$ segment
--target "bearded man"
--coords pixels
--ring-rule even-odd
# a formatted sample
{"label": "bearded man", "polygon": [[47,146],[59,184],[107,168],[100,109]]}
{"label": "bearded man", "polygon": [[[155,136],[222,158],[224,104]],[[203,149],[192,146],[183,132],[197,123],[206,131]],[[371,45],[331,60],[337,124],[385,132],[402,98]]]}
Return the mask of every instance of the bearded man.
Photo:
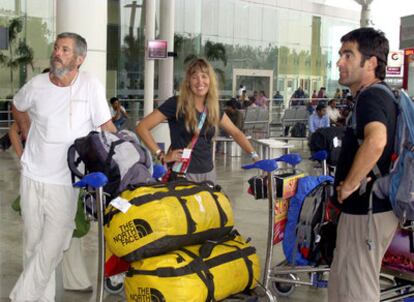
{"label": "bearded man", "polygon": [[50,72],[35,76],[18,91],[13,100],[13,116],[22,132],[23,137],[27,138],[24,152],[21,158],[21,172],[20,189],[23,224],[23,270],[10,295],[11,301],[55,301],[55,269],[62,259],[63,252],[68,249],[74,228],[74,219],[77,207],[78,192],[72,187],[70,170],[67,165],[67,150],[76,138],[87,135],[90,131],[99,128],[108,131],[115,132],[103,87],[97,78],[86,72],[78,70],[86,58],[87,44],[84,38],[74,33],[62,33],[57,36],[50,60]]}

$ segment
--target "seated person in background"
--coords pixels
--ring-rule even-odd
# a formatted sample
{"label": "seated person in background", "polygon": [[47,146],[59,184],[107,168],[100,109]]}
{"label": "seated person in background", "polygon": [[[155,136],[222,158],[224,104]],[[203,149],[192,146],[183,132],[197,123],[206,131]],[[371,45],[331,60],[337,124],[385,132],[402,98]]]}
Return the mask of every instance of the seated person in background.
{"label": "seated person in background", "polygon": [[246,88],[242,83],[239,87],[238,91],[237,92],[237,97],[240,97],[241,96],[243,91],[246,91]]}
{"label": "seated person in background", "polygon": [[341,113],[343,118],[344,119],[346,120],[349,115],[352,111],[354,106],[353,98],[352,95],[348,95],[346,98],[345,105]]}
{"label": "seated person in background", "polygon": [[316,110],[309,118],[309,134],[310,134],[314,133],[317,129],[330,126],[329,119],[329,118],[326,113],[326,105],[322,104],[318,104],[316,108]]}
{"label": "seated person in background", "polygon": [[341,90],[338,88],[337,87],[335,94],[334,93],[334,98],[338,100],[341,99],[342,95]]}
{"label": "seated person in background", "polygon": [[244,102],[244,104],[243,108],[246,108],[251,106],[256,107],[256,103],[255,105],[256,100],[258,97],[258,93],[256,90],[254,91],[252,96],[248,97],[248,101]]}
{"label": "seated person in background", "polygon": [[237,107],[238,103],[238,101],[234,99],[231,99],[225,103],[225,108],[224,110],[227,115],[233,123],[238,129],[242,130],[243,126],[243,116],[242,112],[238,110],[239,108]]}
{"label": "seated person in background", "polygon": [[336,99],[331,99],[328,103],[328,105],[326,109],[326,112],[329,118],[331,125],[335,126],[336,125],[343,125],[343,123],[344,121],[342,116],[338,109],[336,107]]}
{"label": "seated person in background", "polygon": [[319,100],[320,102],[321,100],[322,99],[327,98],[326,93],[326,88],[324,87],[320,87],[320,89],[317,95],[317,97]]}
{"label": "seated person in background", "polygon": [[266,96],[265,97],[265,93],[262,89],[259,93],[259,95],[256,99],[255,102],[256,106],[263,108],[267,108],[267,104],[268,100]]}
{"label": "seated person in background", "polygon": [[276,90],[275,96],[274,94],[273,99],[276,103],[278,102],[282,103],[283,101],[283,97],[278,90],[277,92]]}
{"label": "seated person in background", "polygon": [[305,105],[305,101],[302,99],[305,98],[305,94],[304,91],[301,86],[292,94],[290,102],[291,102],[291,106],[301,106]]}
{"label": "seated person in background", "polygon": [[128,118],[128,115],[125,109],[121,104],[120,106],[119,99],[116,97],[112,97],[110,100],[111,105],[113,110],[112,115],[112,120],[118,131],[119,131]]}
{"label": "seated person in background", "polygon": [[315,110],[313,105],[311,101],[309,102],[307,102],[306,105],[306,109],[310,115],[315,111],[313,110]]}
{"label": "seated person in background", "polygon": [[313,92],[311,98],[311,102],[313,106],[317,106],[318,102],[318,96],[315,89],[314,91],[313,89]]}
{"label": "seated person in background", "polygon": [[237,97],[237,109],[241,109],[245,107],[245,103],[248,102],[249,102],[248,95],[247,97],[247,92],[246,90],[242,90],[241,95]]}

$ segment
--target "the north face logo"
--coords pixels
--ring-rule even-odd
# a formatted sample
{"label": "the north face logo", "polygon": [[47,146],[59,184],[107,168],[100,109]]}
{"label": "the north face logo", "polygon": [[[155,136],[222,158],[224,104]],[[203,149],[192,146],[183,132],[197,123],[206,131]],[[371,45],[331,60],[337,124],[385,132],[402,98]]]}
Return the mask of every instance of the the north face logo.
{"label": "the north face logo", "polygon": [[133,219],[135,220],[129,221],[125,224],[119,226],[120,231],[113,239],[115,243],[121,242],[123,246],[138,240],[143,237],[144,237],[153,232],[149,224],[145,220],[139,219]]}
{"label": "the north face logo", "polygon": [[133,221],[135,225],[136,231],[138,232],[138,236],[141,238],[146,236],[153,232],[149,224],[145,220],[139,219],[134,219]]}
{"label": "the north face logo", "polygon": [[131,301],[138,302],[164,302],[166,301],[164,297],[161,292],[156,289],[152,288],[146,288],[138,287],[136,293],[130,294],[130,297]]}

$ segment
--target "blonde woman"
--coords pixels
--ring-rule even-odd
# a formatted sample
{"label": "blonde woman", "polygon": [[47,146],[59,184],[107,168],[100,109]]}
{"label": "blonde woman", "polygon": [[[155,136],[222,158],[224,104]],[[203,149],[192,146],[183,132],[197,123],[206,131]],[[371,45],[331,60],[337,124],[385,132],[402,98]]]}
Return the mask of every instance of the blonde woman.
{"label": "blonde woman", "polygon": [[[189,63],[180,88],[180,96],[169,98],[157,109],[143,119],[136,128],[136,132],[145,144],[157,158],[171,165],[175,162],[185,162],[187,158],[189,163],[185,176],[189,180],[198,182],[208,180],[215,183],[216,178],[213,160],[213,146],[212,139],[220,127],[226,131],[241,147],[245,151],[250,154],[253,161],[259,157],[246,137],[231,121],[225,113],[221,115],[219,110],[218,89],[215,72],[209,63],[204,58],[198,58]],[[170,131],[171,145],[166,155],[160,149],[151,134],[150,130],[167,119]],[[194,146],[191,145],[198,133]],[[206,120],[202,122],[204,114]]]}

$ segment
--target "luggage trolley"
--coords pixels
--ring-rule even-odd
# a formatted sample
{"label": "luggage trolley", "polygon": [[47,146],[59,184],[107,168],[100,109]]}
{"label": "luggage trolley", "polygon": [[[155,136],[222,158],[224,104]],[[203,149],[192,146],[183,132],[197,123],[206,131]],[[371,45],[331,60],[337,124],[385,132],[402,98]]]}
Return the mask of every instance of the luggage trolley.
{"label": "luggage trolley", "polygon": [[[286,261],[283,261],[274,267],[271,267],[273,252],[273,244],[275,233],[274,227],[275,215],[275,204],[276,188],[275,173],[279,170],[277,162],[279,161],[292,166],[294,171],[297,171],[295,167],[302,160],[298,154],[286,154],[276,159],[266,159],[241,167],[244,169],[259,169],[267,173],[267,177],[268,217],[269,229],[268,227],[267,245],[263,281],[263,285],[267,293],[271,295],[270,301],[277,301],[275,295],[288,296],[293,292],[296,286],[301,285],[305,285],[320,288],[327,288],[327,282],[323,277],[324,272],[329,272],[329,266],[288,266],[284,268]],[[326,164],[327,152],[323,151],[315,153],[311,159],[323,162],[322,163],[323,174],[327,174],[328,168]],[[296,274],[309,273],[309,281],[300,280]]]}
{"label": "luggage trolley", "polygon": [[[414,249],[413,242],[414,231],[413,229],[414,223],[411,222],[408,226],[400,226],[397,230],[391,243],[385,255],[383,260],[381,272],[392,277],[389,278],[393,285],[387,288],[381,290],[381,302],[403,301],[407,302],[410,301],[414,301]],[[384,277],[387,275],[381,275]]]}
{"label": "luggage trolley", "polygon": [[[244,169],[259,169],[267,173],[267,194],[269,207],[268,218],[269,224],[267,242],[267,246],[263,279],[263,286],[269,298],[269,301],[277,301],[275,295],[284,296],[290,296],[298,285],[305,285],[317,288],[326,288],[328,284],[328,280],[324,279],[324,273],[329,272],[330,268],[326,265],[314,266],[286,266],[287,261],[283,261],[275,266],[271,267],[273,252],[273,243],[275,232],[273,227],[275,216],[275,192],[276,188],[274,175],[278,170],[277,160],[296,166],[297,162],[294,154],[288,154],[276,159],[265,159],[249,165],[243,166]],[[386,253],[383,261],[381,278],[390,280],[394,285],[381,289],[381,302],[392,302],[397,301],[414,302],[414,243],[413,224],[407,227],[400,227],[397,231],[391,244]],[[327,152],[322,150],[314,154],[311,159],[322,162],[322,174],[327,175],[328,171],[328,167],[326,163]],[[303,281],[298,278],[297,274],[309,274],[309,281]],[[387,277],[385,274],[392,277]]]}
{"label": "luggage trolley", "polygon": [[[97,219],[98,225],[98,270],[97,277],[96,302],[102,302],[103,300],[104,289],[110,293],[114,294],[119,293],[123,290],[123,275],[118,273],[125,272],[129,266],[120,259],[114,256],[117,260],[110,257],[106,259],[107,253],[105,249],[104,228],[104,223],[105,197],[103,190],[103,188],[108,181],[107,177],[101,172],[95,172],[85,175],[79,182],[74,183],[74,187],[84,189],[89,193],[85,196],[90,199],[88,203],[91,208],[87,210],[88,214],[92,213],[92,217]],[[111,267],[111,272],[107,271]],[[109,276],[109,272],[114,275]]]}

